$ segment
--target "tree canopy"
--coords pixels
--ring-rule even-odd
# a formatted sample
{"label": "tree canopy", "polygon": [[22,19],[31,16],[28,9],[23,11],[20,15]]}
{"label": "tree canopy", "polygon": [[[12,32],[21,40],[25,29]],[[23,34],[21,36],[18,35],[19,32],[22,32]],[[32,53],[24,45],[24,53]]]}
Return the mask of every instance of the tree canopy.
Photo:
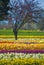
{"label": "tree canopy", "polygon": [[[24,24],[26,22],[28,22],[31,20],[32,21],[36,22],[37,19],[40,18],[41,14],[41,8],[39,6],[38,2],[34,0],[23,0],[23,3],[22,0],[15,0],[11,1],[9,5],[10,9],[10,13],[11,11],[10,16],[12,19],[13,17],[16,23],[16,19],[17,20],[17,24],[19,20],[19,24],[16,26],[18,27],[20,23],[20,22]],[[25,21],[25,22],[24,22],[24,21]]]}

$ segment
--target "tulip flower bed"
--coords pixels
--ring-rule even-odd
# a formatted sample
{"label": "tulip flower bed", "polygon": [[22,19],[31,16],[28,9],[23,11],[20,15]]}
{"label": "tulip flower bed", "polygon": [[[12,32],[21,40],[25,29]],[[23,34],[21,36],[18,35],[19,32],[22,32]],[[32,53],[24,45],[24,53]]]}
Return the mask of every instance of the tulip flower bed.
{"label": "tulip flower bed", "polygon": [[26,39],[24,38],[16,40],[13,38],[0,38],[0,43],[28,43],[26,44],[31,43],[42,43],[43,45],[44,41],[44,38],[28,38]]}
{"label": "tulip flower bed", "polygon": [[44,65],[44,59],[36,59],[36,61],[35,63],[35,59],[32,58],[28,59],[25,58],[21,59],[10,59],[12,60],[4,59],[0,60],[0,65]]}
{"label": "tulip flower bed", "polygon": [[17,58],[15,59],[20,58],[20,59],[23,58],[31,58],[40,59],[44,59],[44,54],[39,53],[35,54],[31,54],[27,53],[29,54],[23,53],[4,53],[2,54],[1,52],[0,56],[0,60],[6,58],[4,59],[8,59],[13,58],[11,59]]}
{"label": "tulip flower bed", "polygon": [[[30,30],[24,31],[26,30],[20,31],[18,33],[18,38],[17,42],[14,38],[14,36],[12,30],[6,30],[8,31],[4,30],[0,30],[0,65],[44,65],[44,32],[38,31],[28,31]],[[3,35],[3,33],[4,33],[4,34]]]}
{"label": "tulip flower bed", "polygon": [[21,43],[23,44],[19,43],[13,43],[7,44],[9,43],[3,44],[5,43],[0,43],[0,53],[9,52],[16,52],[20,53],[18,52],[25,53],[40,53],[38,52],[43,53],[44,53],[44,44],[27,44]]}
{"label": "tulip flower bed", "polygon": [[4,54],[0,54],[0,65],[44,65],[44,54],[30,54],[18,53],[10,53],[12,54],[8,53],[6,54],[5,52]]}
{"label": "tulip flower bed", "polygon": [[[44,38],[44,36],[18,36],[18,38]],[[9,36],[5,35],[7,36],[3,35],[4,36],[0,35],[0,38],[14,38],[13,34],[12,36]]]}
{"label": "tulip flower bed", "polygon": [[18,36],[18,40],[17,41],[15,40],[13,35],[11,36],[12,35],[8,36],[2,36],[4,35],[1,36],[0,34],[0,65],[44,65],[44,36]]}

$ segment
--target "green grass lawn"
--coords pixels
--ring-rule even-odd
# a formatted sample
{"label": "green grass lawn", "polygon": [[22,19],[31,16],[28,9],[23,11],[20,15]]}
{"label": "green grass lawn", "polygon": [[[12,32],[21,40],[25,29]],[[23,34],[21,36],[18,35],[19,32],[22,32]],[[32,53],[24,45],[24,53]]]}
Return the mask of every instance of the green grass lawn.
{"label": "green grass lawn", "polygon": [[[21,36],[44,36],[44,31],[40,31],[32,30],[34,31],[26,30],[19,30],[18,35]],[[14,35],[13,30],[0,30],[0,35]]]}

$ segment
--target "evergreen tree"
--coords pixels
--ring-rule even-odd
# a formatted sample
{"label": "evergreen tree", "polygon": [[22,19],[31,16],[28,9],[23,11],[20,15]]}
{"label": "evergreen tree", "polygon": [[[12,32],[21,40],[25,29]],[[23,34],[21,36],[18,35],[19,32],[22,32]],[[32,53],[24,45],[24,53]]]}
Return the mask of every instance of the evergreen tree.
{"label": "evergreen tree", "polygon": [[5,19],[5,17],[8,13],[7,14],[8,9],[9,9],[7,5],[8,5],[9,1],[10,0],[0,0],[0,20],[1,20]]}

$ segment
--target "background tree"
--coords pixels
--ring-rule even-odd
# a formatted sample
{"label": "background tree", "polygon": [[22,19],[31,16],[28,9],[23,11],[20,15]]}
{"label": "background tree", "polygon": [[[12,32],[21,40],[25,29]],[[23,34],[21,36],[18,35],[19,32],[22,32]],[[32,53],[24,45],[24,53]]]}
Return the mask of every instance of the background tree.
{"label": "background tree", "polygon": [[7,12],[9,8],[7,5],[8,5],[9,1],[10,0],[0,0],[0,20],[4,20],[6,16],[8,13]]}
{"label": "background tree", "polygon": [[39,28],[42,32],[44,29],[44,17],[38,22],[37,26],[38,24],[38,30]]}
{"label": "background tree", "polygon": [[27,22],[33,22],[31,21],[36,22],[37,22],[37,19],[41,17],[41,8],[39,7],[39,3],[37,1],[33,0],[22,0],[24,1],[20,0],[11,0],[8,6],[10,7],[10,10],[8,11],[11,22],[12,20],[12,23],[14,18],[15,24],[13,27],[13,31],[15,36],[16,41],[17,39],[18,31],[22,26],[24,24]]}

